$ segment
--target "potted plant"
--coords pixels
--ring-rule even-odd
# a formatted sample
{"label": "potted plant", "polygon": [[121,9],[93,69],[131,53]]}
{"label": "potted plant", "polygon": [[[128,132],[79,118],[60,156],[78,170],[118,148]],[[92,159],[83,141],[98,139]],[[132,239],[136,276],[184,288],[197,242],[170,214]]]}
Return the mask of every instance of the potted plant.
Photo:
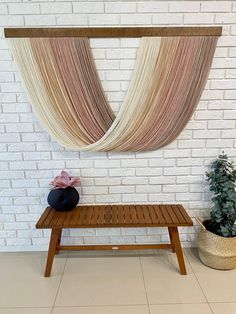
{"label": "potted plant", "polygon": [[210,218],[202,222],[198,220],[200,224],[200,230],[197,241],[200,259],[201,259],[203,263],[210,267],[218,269],[232,269],[236,267],[236,227],[235,223],[236,219],[236,194],[235,190],[236,172],[233,167],[232,163],[228,160],[228,156],[223,152],[218,158],[211,163],[211,171],[206,172],[207,180],[209,184],[210,190],[213,194],[211,199],[212,203],[212,207],[210,215]]}
{"label": "potted plant", "polygon": [[79,178],[70,176],[66,171],[62,171],[60,175],[55,177],[53,181],[50,183],[53,187],[53,188],[50,192],[47,199],[50,206],[55,209],[59,211],[67,211],[71,210],[78,204],[79,200],[79,194],[77,190],[74,188],[80,185],[80,180]]}

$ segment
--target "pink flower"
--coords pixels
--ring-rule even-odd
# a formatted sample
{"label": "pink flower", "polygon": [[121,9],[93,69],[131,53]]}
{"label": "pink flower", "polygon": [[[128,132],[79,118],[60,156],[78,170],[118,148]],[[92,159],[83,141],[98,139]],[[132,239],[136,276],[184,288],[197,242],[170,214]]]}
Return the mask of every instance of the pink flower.
{"label": "pink flower", "polygon": [[62,171],[60,176],[56,176],[54,179],[50,184],[53,185],[54,188],[59,188],[76,187],[80,185],[80,183],[81,183],[79,178],[70,176],[69,175],[66,171]]}

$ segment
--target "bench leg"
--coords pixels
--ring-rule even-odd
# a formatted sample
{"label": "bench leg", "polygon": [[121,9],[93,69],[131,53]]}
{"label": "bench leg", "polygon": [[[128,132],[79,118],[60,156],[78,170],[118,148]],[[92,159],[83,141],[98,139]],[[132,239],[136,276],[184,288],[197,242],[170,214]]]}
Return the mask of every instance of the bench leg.
{"label": "bench leg", "polygon": [[58,236],[57,245],[56,250],[55,254],[59,254],[59,249],[57,247],[60,246],[61,239],[62,229],[59,229]]}
{"label": "bench leg", "polygon": [[180,270],[180,272],[182,275],[186,275],[187,274],[186,271],[184,259],[183,254],[179,237],[178,228],[176,227],[170,227],[169,229],[173,243],[174,243],[174,247],[176,252],[177,257]]}
{"label": "bench leg", "polygon": [[175,253],[175,248],[172,236],[171,231],[169,226],[168,228],[169,236],[172,247],[172,252]]}
{"label": "bench leg", "polygon": [[55,253],[56,253],[56,249],[60,236],[61,233],[61,229],[55,229],[53,228],[51,232],[51,236],[50,240],[48,253],[46,265],[45,272],[45,277],[49,277],[51,273],[52,266]]}

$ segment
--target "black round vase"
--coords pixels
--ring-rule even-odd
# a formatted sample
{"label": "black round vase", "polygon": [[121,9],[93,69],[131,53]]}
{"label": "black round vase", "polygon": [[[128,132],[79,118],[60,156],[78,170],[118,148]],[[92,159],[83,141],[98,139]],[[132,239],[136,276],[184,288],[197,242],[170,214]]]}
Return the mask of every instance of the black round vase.
{"label": "black round vase", "polygon": [[73,209],[78,204],[79,200],[79,194],[77,190],[73,187],[68,187],[66,188],[59,188],[51,190],[48,196],[47,200],[49,205],[53,208],[59,211],[69,211]]}

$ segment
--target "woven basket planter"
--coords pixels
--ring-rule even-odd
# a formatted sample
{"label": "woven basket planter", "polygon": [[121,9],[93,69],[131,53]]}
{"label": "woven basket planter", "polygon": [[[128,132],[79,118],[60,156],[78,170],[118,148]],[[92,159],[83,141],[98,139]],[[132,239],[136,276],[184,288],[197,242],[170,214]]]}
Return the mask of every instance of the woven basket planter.
{"label": "woven basket planter", "polygon": [[219,236],[207,230],[200,220],[198,218],[197,220],[200,225],[200,229],[197,240],[198,249],[200,258],[203,263],[209,267],[217,269],[228,270],[236,268],[236,237],[227,238]]}

